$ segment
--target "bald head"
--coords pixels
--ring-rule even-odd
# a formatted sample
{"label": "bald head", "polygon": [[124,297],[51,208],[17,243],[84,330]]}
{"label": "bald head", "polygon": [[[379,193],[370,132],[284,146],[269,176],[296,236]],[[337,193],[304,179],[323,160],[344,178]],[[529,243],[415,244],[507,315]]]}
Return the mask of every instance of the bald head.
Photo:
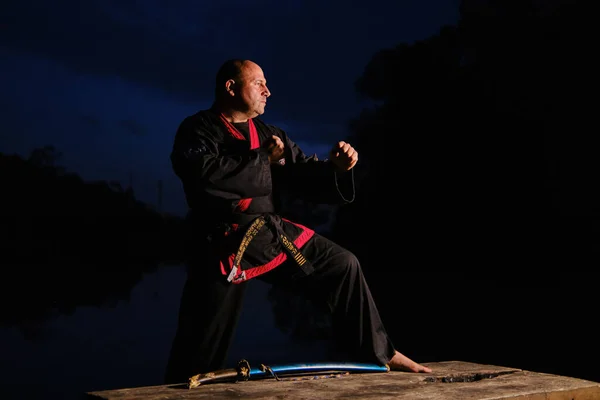
{"label": "bald head", "polygon": [[236,59],[232,59],[225,62],[219,69],[216,76],[215,89],[215,101],[219,108],[229,110],[238,114],[243,114],[249,118],[253,118],[264,113],[267,99],[270,95],[262,68],[254,62],[249,60]]}
{"label": "bald head", "polygon": [[249,60],[235,59],[231,59],[224,62],[219,69],[216,75],[215,86],[215,98],[219,98],[227,93],[226,86],[227,81],[232,80],[236,81],[240,80],[241,76],[242,68],[244,64],[250,62]]}

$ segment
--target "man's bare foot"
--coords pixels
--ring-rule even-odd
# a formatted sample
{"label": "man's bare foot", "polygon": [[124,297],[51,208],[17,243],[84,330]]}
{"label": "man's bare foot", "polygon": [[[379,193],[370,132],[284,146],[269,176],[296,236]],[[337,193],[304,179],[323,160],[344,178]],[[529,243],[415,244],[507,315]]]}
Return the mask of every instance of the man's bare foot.
{"label": "man's bare foot", "polygon": [[401,353],[395,350],[395,354],[388,364],[391,370],[392,370],[421,373],[421,372],[426,373],[432,372],[431,368],[421,365],[410,359]]}

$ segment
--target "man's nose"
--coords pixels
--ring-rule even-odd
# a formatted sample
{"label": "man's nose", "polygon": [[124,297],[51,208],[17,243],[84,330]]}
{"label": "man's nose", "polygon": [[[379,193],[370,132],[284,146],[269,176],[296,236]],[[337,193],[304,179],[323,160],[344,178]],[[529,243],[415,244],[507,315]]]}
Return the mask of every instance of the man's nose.
{"label": "man's nose", "polygon": [[267,86],[265,84],[264,90],[265,88],[264,93],[264,94],[266,97],[270,97],[271,93]]}

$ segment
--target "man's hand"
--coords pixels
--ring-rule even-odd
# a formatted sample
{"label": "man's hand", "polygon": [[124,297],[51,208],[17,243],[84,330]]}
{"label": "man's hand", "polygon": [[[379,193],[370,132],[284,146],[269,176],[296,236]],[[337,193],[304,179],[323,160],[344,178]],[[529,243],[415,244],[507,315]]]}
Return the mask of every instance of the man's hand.
{"label": "man's hand", "polygon": [[358,152],[349,144],[343,141],[341,141],[334,145],[329,154],[331,162],[335,165],[336,169],[343,172],[351,170],[356,164],[358,160]]}
{"label": "man's hand", "polygon": [[280,159],[284,158],[284,145],[281,139],[277,136],[273,135],[270,139],[265,140],[261,146],[268,151],[268,155],[270,163],[278,163]]}

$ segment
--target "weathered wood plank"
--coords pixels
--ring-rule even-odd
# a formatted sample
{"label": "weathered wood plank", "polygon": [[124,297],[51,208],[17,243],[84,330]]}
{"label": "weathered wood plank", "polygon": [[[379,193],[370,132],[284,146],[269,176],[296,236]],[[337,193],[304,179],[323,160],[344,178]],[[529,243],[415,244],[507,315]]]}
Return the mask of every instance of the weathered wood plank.
{"label": "weathered wood plank", "polygon": [[187,389],[186,385],[167,385],[120,389],[86,393],[84,397],[88,400],[191,400],[244,398],[297,400],[311,398],[322,398],[330,400],[341,399],[449,400],[600,400],[600,383],[568,377],[497,366],[455,361],[446,362],[424,363],[435,371],[430,374],[419,374],[399,372],[356,374],[344,375],[337,378],[292,381],[288,380],[278,381],[269,379],[231,383],[210,383],[194,389]]}

